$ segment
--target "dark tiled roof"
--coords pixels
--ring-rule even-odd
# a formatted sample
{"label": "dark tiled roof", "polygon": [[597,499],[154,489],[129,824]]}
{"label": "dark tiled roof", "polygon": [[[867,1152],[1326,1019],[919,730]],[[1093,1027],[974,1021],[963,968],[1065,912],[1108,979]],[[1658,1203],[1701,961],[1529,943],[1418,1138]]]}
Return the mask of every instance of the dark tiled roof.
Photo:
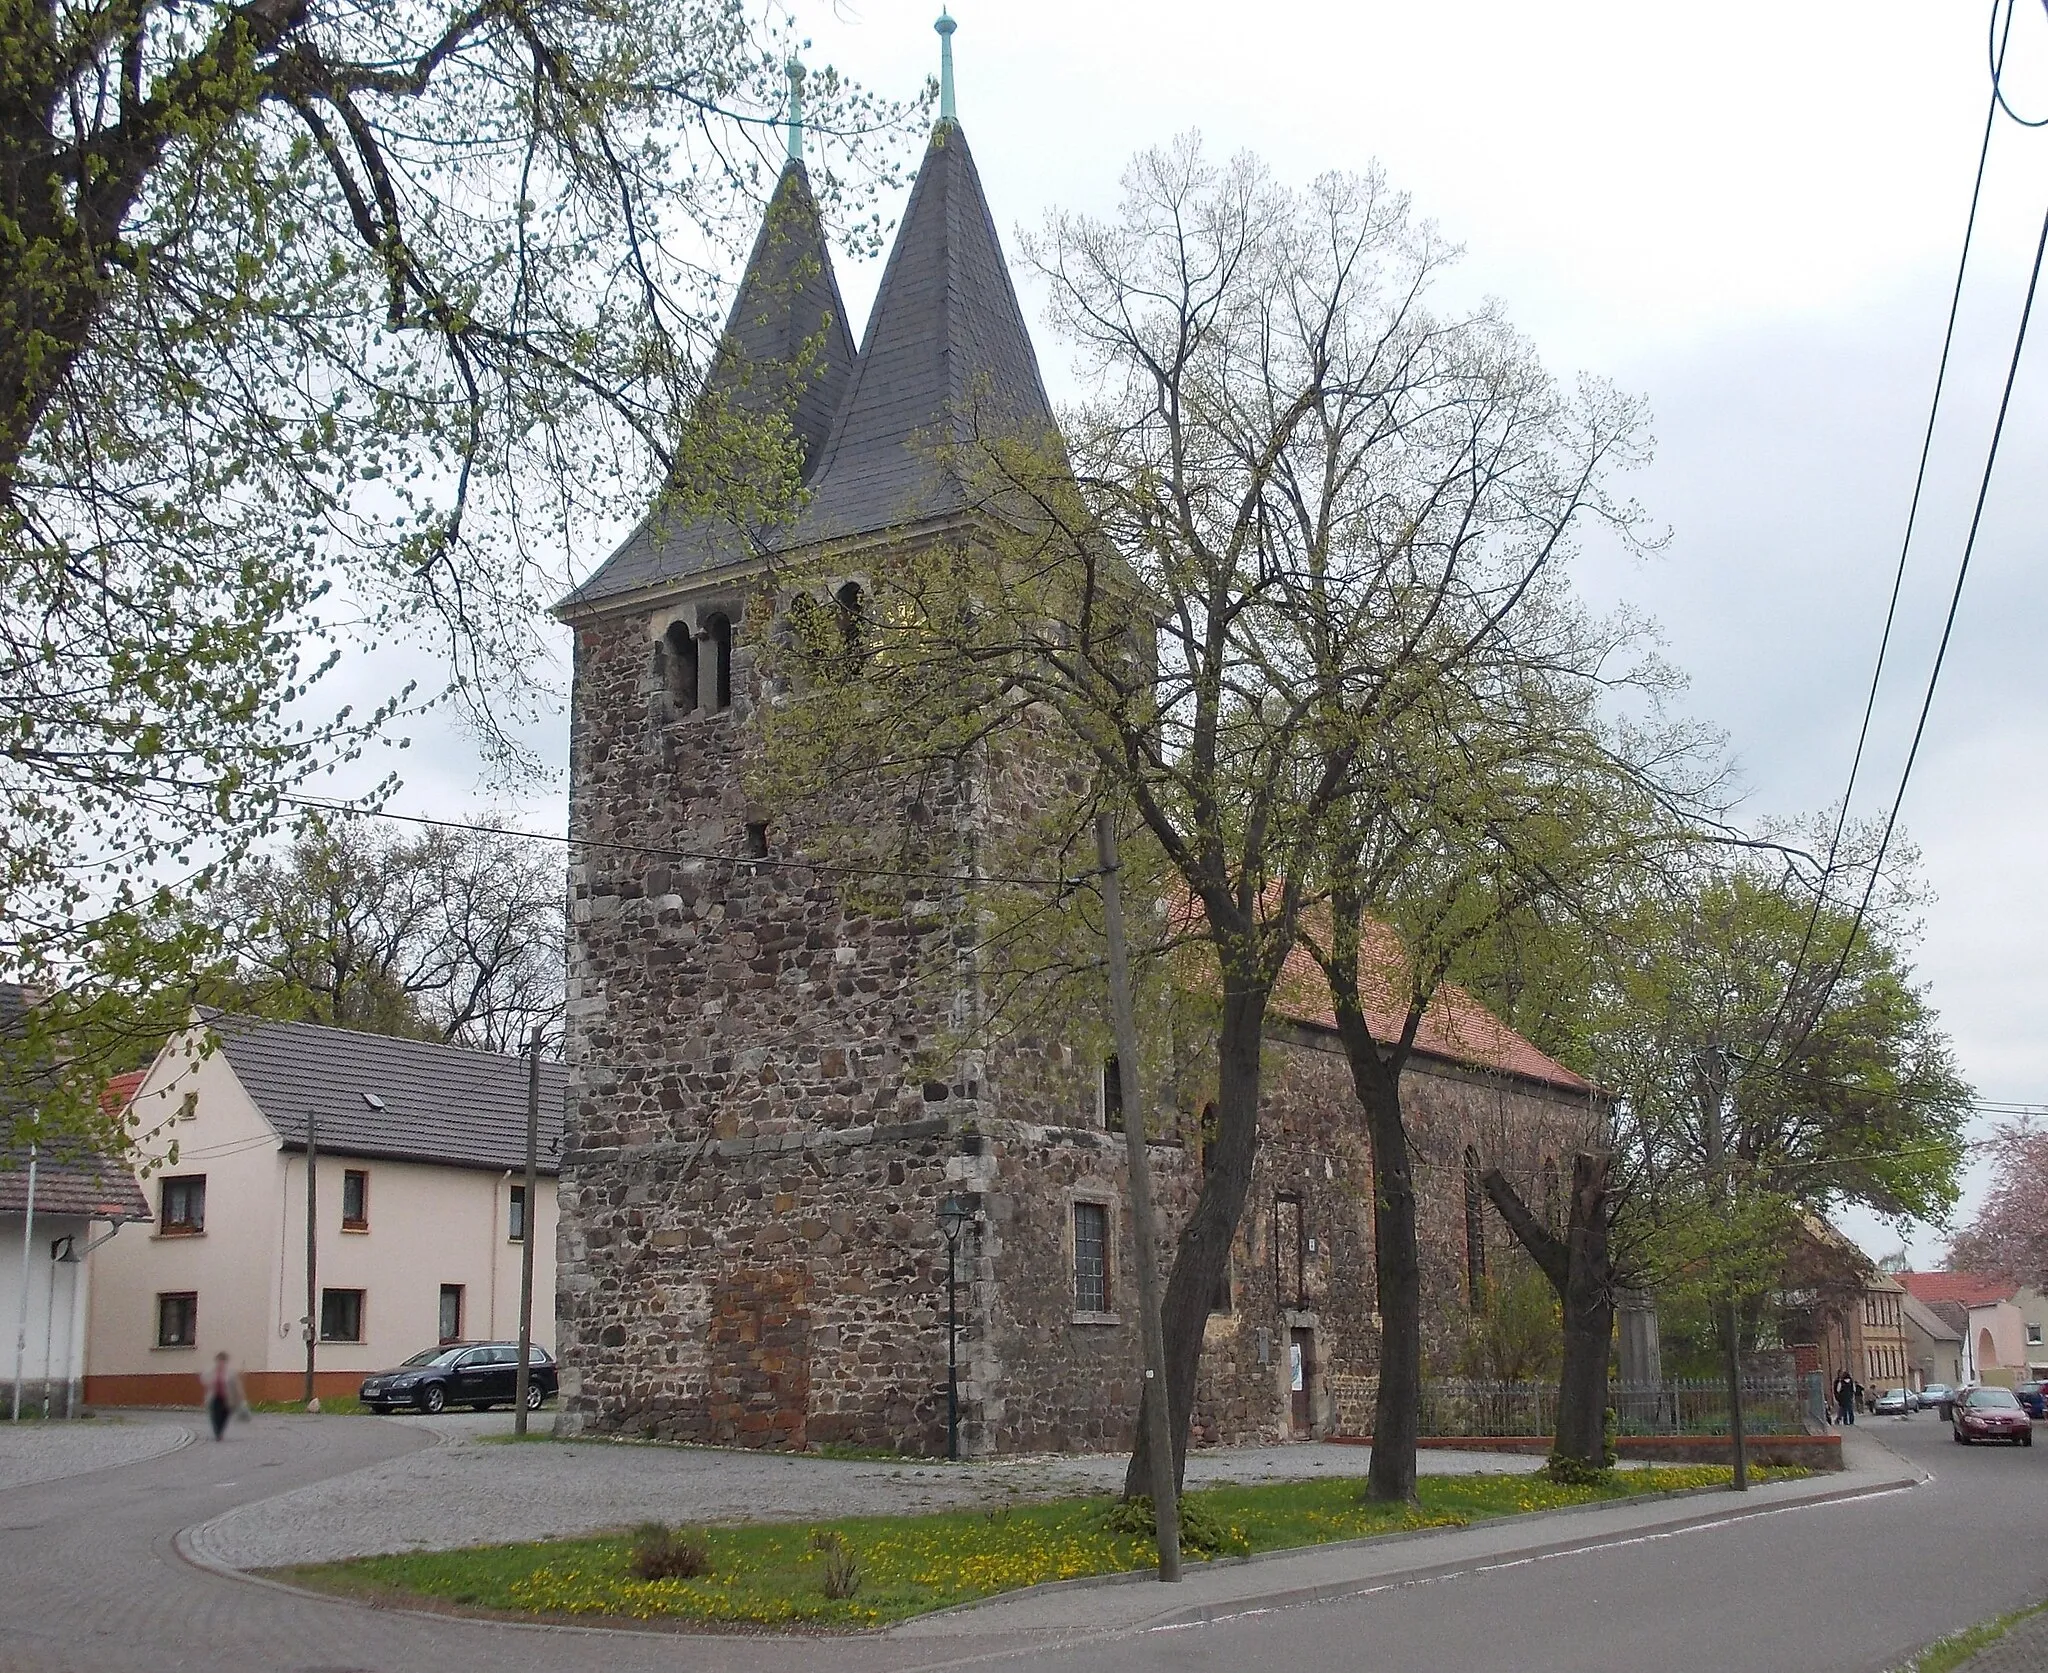
{"label": "dark tiled roof", "polygon": [[[352,1155],[491,1169],[524,1168],[528,1068],[524,1058],[308,1024],[208,1015],[225,1058],[249,1096],[289,1148],[304,1148],[308,1110],[315,1115],[319,1149]],[[556,1174],[566,1097],[566,1070],[560,1064],[542,1063],[538,1153],[541,1172]]]}
{"label": "dark tiled roof", "polygon": [[[855,353],[820,216],[803,163],[791,162],[779,180],[733,304],[710,379],[712,389],[741,411],[756,414],[786,410],[801,449],[806,477],[818,459],[852,377]],[[716,569],[764,551],[786,528],[748,528],[725,518],[691,518],[657,506],[615,553],[564,604],[569,607],[627,593],[659,582]]]}
{"label": "dark tiled roof", "polygon": [[[38,1158],[36,1173],[35,1210],[38,1216],[74,1216],[117,1221],[142,1221],[152,1218],[148,1204],[131,1172],[122,1164],[95,1158],[60,1159]],[[28,1193],[28,1156],[21,1151],[0,1157],[0,1213],[25,1213]]]}
{"label": "dark tiled roof", "polygon": [[973,427],[1052,434],[1055,424],[1027,327],[964,132],[956,121],[935,128],[881,282],[849,390],[811,485],[812,501],[789,542],[792,546],[865,534],[963,510],[969,502],[961,484],[934,468],[932,445],[966,440]]}

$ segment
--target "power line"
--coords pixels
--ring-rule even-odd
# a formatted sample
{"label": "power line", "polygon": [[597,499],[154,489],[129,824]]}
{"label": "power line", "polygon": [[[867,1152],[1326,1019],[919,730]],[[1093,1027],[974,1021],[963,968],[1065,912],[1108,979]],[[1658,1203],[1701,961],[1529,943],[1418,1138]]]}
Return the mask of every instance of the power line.
{"label": "power line", "polygon": [[430,816],[293,795],[281,795],[276,799],[284,805],[341,816],[378,819],[428,828],[548,843],[574,850],[613,852],[671,861],[684,860],[728,865],[756,870],[800,871],[875,879],[953,884],[996,884],[1070,891],[1086,883],[1086,876],[1055,878],[1002,874],[925,871],[841,864],[817,860],[726,854],[574,836]]}
{"label": "power line", "polygon": [[1829,842],[1811,912],[1797,953],[1765,1038],[1776,1034],[1809,953],[1828,897],[1868,741],[1894,627],[1926,479],[1951,354],[1987,166],[1990,141],[2003,100],[2000,79],[2012,23],[2012,4],[2007,0],[2004,30],[1998,30],[1998,0],[1994,0],[1991,15],[1994,40],[1991,46],[1992,93],[1987,108],[1964,233],[1941,350],[1910,502],[1884,621],[1848,777]]}
{"label": "power line", "polygon": [[[1992,438],[1988,448],[1971,518],[1941,634],[1903,768],[1875,855],[1871,860],[1865,888],[1843,938],[1841,950],[1820,992],[1823,1006],[1841,979],[1876,890],[1915,766],[1955,626],[2001,444],[2041,276],[2044,253],[2048,253],[2048,214],[2045,214],[1997,412]],[[2005,42],[2001,37],[1993,56],[1993,117],[1999,108],[2006,108],[2000,83]],[[1815,1025],[1810,1021],[1804,1033],[1787,1047],[1777,1066],[1782,1069]],[[2007,37],[2012,19],[2012,0],[1993,0],[1994,26],[2001,5],[2005,8]],[[1788,1001],[1800,969],[1796,961],[1780,1005]],[[1823,879],[1822,894],[1817,898],[1812,922],[1816,922],[1826,893]],[[1846,819],[1848,802],[1845,795],[1841,818]],[[1980,152],[1979,185],[1981,189],[1983,158]],[[1914,503],[1916,511],[1920,491],[1916,484]],[[1815,1006],[1812,1014],[1817,1023],[1820,1006]],[[1984,148],[1988,150],[1989,118]],[[1945,368],[1948,350],[1945,343],[1943,361]],[[1975,197],[1973,193],[1972,223],[1975,215]],[[1874,675],[1872,701],[1876,698]],[[1897,586],[1895,581],[1894,602],[1896,606]],[[1925,453],[1923,449],[1922,468],[1924,473]],[[1888,616],[1886,634],[1891,630]]]}

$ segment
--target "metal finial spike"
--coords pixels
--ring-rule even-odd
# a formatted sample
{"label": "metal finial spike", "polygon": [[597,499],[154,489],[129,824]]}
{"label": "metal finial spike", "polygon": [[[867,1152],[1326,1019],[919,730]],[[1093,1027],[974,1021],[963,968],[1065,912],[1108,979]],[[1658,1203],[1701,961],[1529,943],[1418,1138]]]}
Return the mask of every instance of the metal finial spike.
{"label": "metal finial spike", "polygon": [[934,26],[942,41],[941,87],[940,98],[940,124],[953,123],[958,119],[956,113],[952,37],[957,25],[942,5],[942,14]]}
{"label": "metal finial spike", "polygon": [[793,56],[785,66],[789,85],[787,125],[787,157],[790,162],[802,162],[804,155],[804,130],[802,94],[805,69]]}

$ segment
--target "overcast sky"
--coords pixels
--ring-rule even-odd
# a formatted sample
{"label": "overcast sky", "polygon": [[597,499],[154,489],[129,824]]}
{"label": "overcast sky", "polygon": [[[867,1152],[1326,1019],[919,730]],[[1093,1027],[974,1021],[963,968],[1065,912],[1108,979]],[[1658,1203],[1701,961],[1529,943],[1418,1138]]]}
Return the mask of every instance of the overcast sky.
{"label": "overcast sky", "polygon": [[[1726,732],[1746,778],[1745,819],[1815,811],[1841,796],[1906,512],[1989,93],[1984,5],[1728,1],[1709,9],[1566,0],[1548,7],[1475,0],[1453,7],[1371,0],[1267,6],[1175,0],[957,0],[958,109],[1006,241],[1052,206],[1109,210],[1129,155],[1194,127],[1218,155],[1249,148],[1290,181],[1375,161],[1465,250],[1458,290],[1497,296],[1556,372],[1595,371],[1646,397],[1658,454],[1631,486],[1672,540],[1654,561],[1589,560],[1581,582],[1596,601],[1632,601],[1663,622],[1672,658],[1691,674],[1690,712]],[[2048,507],[2048,319],[2022,373],[1958,627],[1904,815],[1934,893],[1917,966],[1980,1096],[2048,1104],[2048,838],[2048,678],[2044,678],[2043,524]],[[1859,811],[1878,813],[1890,798],[1945,608],[2048,191],[2048,136],[2001,120],[1993,150],[1944,418]],[[908,97],[938,64],[931,0],[865,0],[796,10],[813,67],[829,62],[881,92]],[[508,798],[481,779],[459,734],[418,728],[401,807],[457,818]],[[2025,114],[2048,114],[2048,22],[2023,5],[2007,90]],[[864,321],[880,263],[840,267],[851,313]],[[560,783],[518,801],[550,829],[564,824]],[[1873,1220],[1844,1218],[1874,1255],[1899,1247],[1900,1235]],[[1039,333],[1050,382],[1064,383],[1060,349]],[[1942,1240],[1924,1227],[1911,1246],[1923,1264]],[[562,760],[565,726],[543,741]]]}

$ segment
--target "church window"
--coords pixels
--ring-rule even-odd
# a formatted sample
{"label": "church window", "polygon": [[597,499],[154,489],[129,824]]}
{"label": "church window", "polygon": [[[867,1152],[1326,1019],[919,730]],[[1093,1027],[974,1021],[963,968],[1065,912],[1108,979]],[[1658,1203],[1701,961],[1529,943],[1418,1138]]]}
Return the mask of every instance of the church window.
{"label": "church window", "polygon": [[1476,1150],[1468,1145],[1464,1153],[1466,1255],[1469,1306],[1476,1312],[1484,1307],[1487,1274],[1483,1211],[1484,1199],[1480,1164]]}
{"label": "church window", "polygon": [[678,712],[684,714],[693,713],[699,704],[699,651],[687,623],[679,621],[670,625],[664,637],[667,686]]}
{"label": "church window", "polygon": [[1286,1310],[1306,1306],[1306,1235],[1304,1205],[1300,1197],[1291,1193],[1276,1194],[1274,1205],[1273,1257],[1275,1288],[1279,1305]]}
{"label": "church window", "polygon": [[761,821],[749,821],[744,826],[744,845],[746,857],[753,859],[766,859],[768,852],[768,824]]}
{"label": "church window", "polygon": [[862,589],[857,582],[847,582],[836,590],[837,624],[843,656],[843,671],[848,678],[860,668],[865,656],[865,630]]}
{"label": "church window", "polygon": [[1114,1053],[1104,1059],[1101,1075],[1101,1102],[1104,1128],[1109,1131],[1120,1132],[1124,1130],[1125,1116],[1119,1059]]}
{"label": "church window", "polygon": [[1547,1228],[1554,1234],[1558,1232],[1560,1224],[1560,1179],[1558,1167],[1554,1158],[1545,1158],[1542,1167],[1543,1212]]}
{"label": "church window", "polygon": [[1106,1313],[1109,1309],[1108,1264],[1108,1207],[1100,1202],[1079,1201],[1073,1205],[1074,1288],[1076,1310],[1085,1313]]}
{"label": "church window", "polygon": [[732,625],[729,617],[722,613],[714,613],[705,622],[705,636],[712,660],[711,675],[711,699],[709,706],[713,712],[722,712],[730,708],[732,699]]}

